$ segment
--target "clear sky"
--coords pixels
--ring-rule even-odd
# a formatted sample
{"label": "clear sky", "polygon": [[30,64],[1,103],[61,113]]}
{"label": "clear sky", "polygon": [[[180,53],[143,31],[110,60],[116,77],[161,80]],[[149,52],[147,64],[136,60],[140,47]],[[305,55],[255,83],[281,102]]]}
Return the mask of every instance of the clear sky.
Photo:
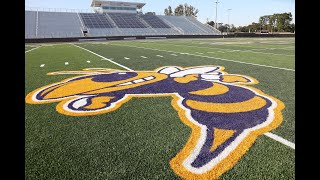
{"label": "clear sky", "polygon": [[[270,15],[276,13],[292,12],[293,18],[293,22],[295,22],[295,0],[219,0],[218,9],[218,21],[227,24],[228,22],[228,9],[231,9],[229,18],[230,24],[237,26],[249,25],[253,22],[258,22],[260,16],[266,15]],[[181,4],[187,3],[199,9],[198,20],[202,22],[211,21],[211,20],[215,21],[216,5],[215,0],[148,0],[119,0],[117,1],[138,2],[142,2],[147,4],[143,9],[143,12],[156,12],[157,15],[162,14],[163,16],[164,9],[170,5],[174,8],[178,5]],[[90,9],[90,5],[92,0],[25,0],[25,6],[28,7],[55,8],[78,9]]]}

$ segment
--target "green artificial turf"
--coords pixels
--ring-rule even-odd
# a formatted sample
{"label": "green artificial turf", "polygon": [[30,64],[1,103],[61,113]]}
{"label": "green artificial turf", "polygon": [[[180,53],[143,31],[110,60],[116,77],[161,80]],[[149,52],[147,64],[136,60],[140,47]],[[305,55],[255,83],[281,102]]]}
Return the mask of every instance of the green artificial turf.
{"label": "green artificial turf", "polygon": [[[26,179],[180,179],[170,168],[169,162],[185,145],[192,130],[180,121],[178,114],[171,106],[171,97],[158,97],[156,98],[134,98],[117,110],[109,113],[93,116],[73,117],[60,114],[55,110],[57,103],[34,105],[26,104],[25,111],[25,169]],[[261,81],[255,87],[284,102],[286,106],[283,112],[284,117],[282,125],[271,132],[295,143],[295,105],[294,38],[288,38],[252,39],[238,38],[236,39],[206,39],[184,40],[111,42],[95,43],[82,43],[78,45],[134,70],[153,70],[162,66],[180,66],[185,67],[203,65],[217,65],[224,66],[226,72],[234,74],[241,74],[253,77]],[[57,71],[77,71],[87,68],[105,68],[124,69],[112,63],[84,50],[70,44],[62,44],[51,46],[44,46],[26,53],[25,66],[25,94],[43,86],[63,80],[75,75],[64,75],[48,76],[47,73]],[[219,179],[294,179],[295,171],[294,167],[295,150],[265,136],[260,136],[250,150],[246,153],[234,167],[222,175]],[[255,44],[241,45],[212,45],[213,42],[255,42]],[[286,70],[227,61],[215,58],[229,59],[243,62],[290,69]],[[271,55],[248,52],[229,52],[235,50],[273,53],[290,56]],[[194,55],[180,54],[182,52]],[[141,48],[152,48],[153,50]]]}

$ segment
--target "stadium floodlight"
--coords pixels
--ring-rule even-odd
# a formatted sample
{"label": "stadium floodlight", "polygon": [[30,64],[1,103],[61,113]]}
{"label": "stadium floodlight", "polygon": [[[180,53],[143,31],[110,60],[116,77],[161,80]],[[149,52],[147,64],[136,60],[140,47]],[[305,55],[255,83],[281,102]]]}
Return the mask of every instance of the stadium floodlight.
{"label": "stadium floodlight", "polygon": [[214,3],[216,3],[216,14],[215,23],[215,27],[217,30],[217,12],[218,8],[217,7],[218,7],[218,3],[220,3],[219,0],[218,0]]}
{"label": "stadium floodlight", "polygon": [[228,9],[228,24],[227,33],[229,33],[230,23],[229,21],[230,17],[230,11],[233,9]]}

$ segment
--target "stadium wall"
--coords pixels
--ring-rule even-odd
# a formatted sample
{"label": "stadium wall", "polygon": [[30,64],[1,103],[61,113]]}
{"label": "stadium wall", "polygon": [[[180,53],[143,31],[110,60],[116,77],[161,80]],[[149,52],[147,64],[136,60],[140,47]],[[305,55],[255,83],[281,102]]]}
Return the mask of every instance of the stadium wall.
{"label": "stadium wall", "polygon": [[295,37],[295,34],[265,34],[245,33],[233,33],[235,34],[221,35],[176,35],[156,36],[120,36],[100,37],[88,37],[68,38],[41,38],[25,39],[25,43],[41,43],[62,42],[71,42],[88,41],[109,40],[125,40],[132,39],[130,40],[139,39],[165,39],[194,38],[241,38],[241,37],[245,38],[249,37],[256,38],[262,37],[260,38],[275,37],[284,37],[282,38],[289,37]]}

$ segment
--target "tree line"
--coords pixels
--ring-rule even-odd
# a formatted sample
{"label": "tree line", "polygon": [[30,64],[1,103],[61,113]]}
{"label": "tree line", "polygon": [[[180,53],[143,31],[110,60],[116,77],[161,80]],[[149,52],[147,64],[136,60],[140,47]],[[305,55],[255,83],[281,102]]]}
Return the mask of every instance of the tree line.
{"label": "tree line", "polygon": [[[262,16],[259,18],[259,22],[253,22],[249,25],[247,26],[243,26],[235,27],[232,23],[231,25],[220,23],[218,23],[218,30],[222,32],[258,32],[265,31],[273,33],[271,32],[295,32],[295,24],[290,22],[293,20],[292,15],[289,11],[289,13],[276,13],[272,15],[268,15]],[[206,23],[210,25],[214,27],[215,27],[215,23],[212,21]]]}
{"label": "tree line", "polygon": [[164,14],[167,16],[192,16],[197,17],[197,15],[199,12],[200,11],[191,5],[188,5],[186,2],[183,6],[183,4],[178,5],[174,10],[174,12],[171,6],[169,6],[164,10]]}
{"label": "tree line", "polygon": [[[292,19],[292,15],[290,11],[289,13],[276,13],[272,15],[268,15],[262,16],[259,18],[259,22],[252,22],[250,25],[246,26],[242,26],[236,27],[232,24],[230,25],[222,23],[218,23],[218,30],[222,32],[259,32],[263,31],[272,32],[294,32],[295,30],[295,24],[291,23]],[[167,16],[192,16],[196,18],[198,13],[199,13],[199,10],[191,5],[188,5],[186,2],[184,5],[182,4],[179,5],[175,8],[174,9],[170,6],[164,10],[164,14]],[[211,21],[209,21],[206,23],[213,27],[215,27],[215,22]]]}

